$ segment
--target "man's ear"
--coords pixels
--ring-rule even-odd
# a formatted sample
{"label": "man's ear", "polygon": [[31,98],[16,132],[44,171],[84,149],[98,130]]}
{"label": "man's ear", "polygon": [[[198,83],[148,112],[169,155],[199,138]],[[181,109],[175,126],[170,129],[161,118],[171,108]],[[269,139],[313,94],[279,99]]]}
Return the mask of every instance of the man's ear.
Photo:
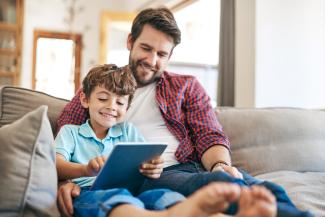
{"label": "man's ear", "polygon": [[80,92],[80,98],[79,96],[81,104],[84,108],[88,109],[87,108],[89,107],[88,103],[89,105],[88,99],[84,92]]}
{"label": "man's ear", "polygon": [[130,51],[132,49],[134,41],[133,40],[131,33],[130,33],[127,38],[127,49]]}
{"label": "man's ear", "polygon": [[170,59],[173,53],[174,47],[173,47],[169,55],[168,60]]}

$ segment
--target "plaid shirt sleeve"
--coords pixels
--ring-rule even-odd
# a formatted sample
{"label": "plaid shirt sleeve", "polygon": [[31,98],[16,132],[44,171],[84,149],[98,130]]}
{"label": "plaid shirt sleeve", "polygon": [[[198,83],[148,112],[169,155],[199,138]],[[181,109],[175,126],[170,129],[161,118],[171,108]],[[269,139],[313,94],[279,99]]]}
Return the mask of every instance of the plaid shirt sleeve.
{"label": "plaid shirt sleeve", "polygon": [[189,127],[189,134],[190,132],[192,142],[196,145],[197,156],[200,160],[205,151],[212,146],[217,145],[221,145],[225,147],[230,151],[230,145],[229,140],[225,133],[224,133],[221,125],[217,119],[216,115],[211,105],[209,96],[206,93],[204,89],[201,85],[196,78],[192,78],[190,83],[185,94],[185,109],[186,107],[185,115],[186,121]]}
{"label": "plaid shirt sleeve", "polygon": [[88,117],[88,113],[86,109],[82,107],[80,100],[80,94],[82,90],[81,87],[76,93],[76,94],[70,102],[66,105],[61,113],[57,122],[56,136],[62,126],[68,124],[72,124],[79,125],[86,122],[86,121]]}

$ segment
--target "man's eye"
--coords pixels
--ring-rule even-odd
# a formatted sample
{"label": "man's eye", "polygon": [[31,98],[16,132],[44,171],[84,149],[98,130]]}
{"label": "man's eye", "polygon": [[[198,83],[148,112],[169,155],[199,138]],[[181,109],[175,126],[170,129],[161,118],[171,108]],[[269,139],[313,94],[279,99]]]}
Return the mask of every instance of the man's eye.
{"label": "man's eye", "polygon": [[146,51],[150,51],[150,48],[146,47],[142,47],[142,49]]}
{"label": "man's eye", "polygon": [[99,101],[106,101],[108,99],[104,98],[98,98]]}
{"label": "man's eye", "polygon": [[159,56],[163,58],[167,57],[167,54],[163,53],[158,53],[158,57]]}

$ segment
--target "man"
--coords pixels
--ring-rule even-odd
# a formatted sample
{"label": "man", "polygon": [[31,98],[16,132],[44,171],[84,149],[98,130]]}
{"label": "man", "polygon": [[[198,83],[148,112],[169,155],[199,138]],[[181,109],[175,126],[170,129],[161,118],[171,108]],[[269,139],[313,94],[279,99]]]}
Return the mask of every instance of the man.
{"label": "man", "polygon": [[[231,165],[229,141],[217,119],[211,106],[209,98],[203,88],[194,77],[169,73],[165,71],[175,46],[180,43],[181,33],[171,12],[164,8],[157,9],[147,9],[140,12],[134,20],[131,31],[127,41],[127,47],[130,52],[129,65],[138,84],[133,103],[127,113],[127,120],[134,123],[148,141],[164,141],[169,143],[168,148],[163,155],[165,166],[163,173],[161,168],[162,160],[157,160],[153,163],[157,165],[150,167],[146,164],[141,168],[156,177],[158,179],[147,179],[138,192],[156,188],[168,188],[188,196],[203,186],[214,181],[219,181],[236,183],[242,186],[250,186],[254,184],[265,186],[276,196],[278,209],[278,216],[312,216],[308,213],[304,213],[296,209],[282,188],[272,183],[260,181],[237,169]],[[87,113],[80,104],[77,92],[73,100],[66,106],[58,122],[59,127],[65,124],[82,124],[87,118]],[[78,195],[78,188],[69,182],[59,189],[59,204],[70,204],[72,196]],[[234,215],[237,211],[237,206],[233,203],[226,213]]]}

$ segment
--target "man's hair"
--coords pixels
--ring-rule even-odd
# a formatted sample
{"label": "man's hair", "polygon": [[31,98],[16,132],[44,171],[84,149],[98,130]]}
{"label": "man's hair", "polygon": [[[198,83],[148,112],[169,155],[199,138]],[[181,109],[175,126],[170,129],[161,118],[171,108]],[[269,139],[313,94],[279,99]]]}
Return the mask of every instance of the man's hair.
{"label": "man's hair", "polygon": [[103,87],[109,91],[122,96],[125,95],[129,95],[128,103],[128,107],[129,107],[133,98],[134,93],[136,89],[136,81],[131,72],[128,66],[120,67],[115,66],[117,65],[111,64],[105,64],[99,65],[91,69],[83,80],[82,85],[83,83],[83,91],[87,98],[90,98],[90,96],[95,87],[99,86]]}
{"label": "man's hair", "polygon": [[175,19],[172,13],[169,9],[162,7],[160,8],[150,8],[143,10],[137,15],[132,24],[131,33],[131,35],[133,42],[138,38],[142,31],[144,25],[148,24],[152,27],[160,31],[173,38],[174,46],[178,45],[181,41],[181,32],[178,27]]}

